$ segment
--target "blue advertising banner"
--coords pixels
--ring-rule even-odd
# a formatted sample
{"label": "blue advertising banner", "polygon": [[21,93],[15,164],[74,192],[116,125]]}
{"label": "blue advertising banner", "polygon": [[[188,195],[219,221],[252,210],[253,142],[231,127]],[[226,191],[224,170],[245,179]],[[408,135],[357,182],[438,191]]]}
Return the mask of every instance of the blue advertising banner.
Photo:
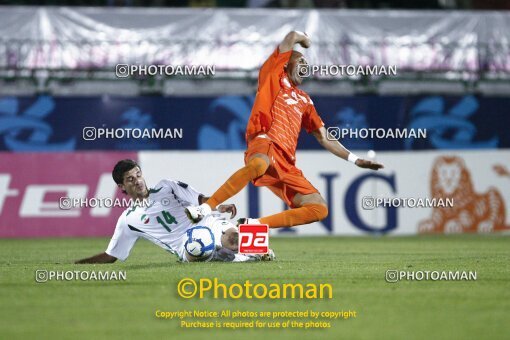
{"label": "blue advertising banner", "polygon": [[[157,96],[123,97],[110,96],[84,97],[62,97],[40,96],[36,97],[0,97],[0,150],[20,152],[91,150],[241,150],[245,148],[244,133],[253,102],[253,96],[189,97],[161,97]],[[466,96],[374,96],[345,97],[329,96],[313,96],[315,107],[328,127],[358,131],[357,135],[346,135],[341,141],[348,149],[401,150],[434,149],[475,149],[510,148],[510,114],[506,111],[510,106],[510,98]],[[372,129],[426,129],[426,138],[380,138],[360,133]],[[298,145],[299,149],[321,149],[313,137],[303,132]],[[151,129],[157,131],[150,135],[142,133]]]}

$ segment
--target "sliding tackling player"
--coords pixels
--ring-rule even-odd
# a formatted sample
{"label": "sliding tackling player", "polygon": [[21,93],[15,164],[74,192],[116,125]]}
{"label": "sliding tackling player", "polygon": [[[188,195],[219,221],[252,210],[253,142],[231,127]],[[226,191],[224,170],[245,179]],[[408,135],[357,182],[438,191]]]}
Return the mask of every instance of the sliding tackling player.
{"label": "sliding tackling player", "polygon": [[[208,199],[187,184],[170,180],[161,180],[153,189],[148,189],[139,166],[134,160],[122,160],[117,163],[113,169],[112,176],[118,187],[134,201],[139,203],[125,210],[119,218],[112,238],[105,252],[75,262],[80,264],[91,263],[113,263],[118,259],[122,261],[126,260],[137,240],[141,237],[146,239],[175,255],[183,262],[204,261],[243,262],[250,261],[265,261],[274,259],[274,254],[271,249],[268,255],[248,255],[238,254],[238,231],[236,226],[225,220],[210,215],[203,219],[199,225],[190,222],[184,211],[187,206],[203,203]],[[205,227],[209,228],[214,236],[216,250],[206,257],[194,257],[185,250],[185,243],[188,238],[188,232],[196,227],[201,228]],[[231,213],[232,217],[237,213],[234,205],[220,205],[217,211]]]}

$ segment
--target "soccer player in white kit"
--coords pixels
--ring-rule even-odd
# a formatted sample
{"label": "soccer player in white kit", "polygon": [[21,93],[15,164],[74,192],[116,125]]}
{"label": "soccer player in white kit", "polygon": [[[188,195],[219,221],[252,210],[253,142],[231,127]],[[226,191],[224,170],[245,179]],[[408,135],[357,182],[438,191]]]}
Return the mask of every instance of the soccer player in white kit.
{"label": "soccer player in white kit", "polygon": [[[272,252],[267,256],[238,254],[238,234],[237,227],[224,219],[209,215],[198,223],[190,222],[185,213],[185,207],[192,205],[201,204],[209,199],[188,185],[179,181],[167,180],[162,180],[150,190],[146,184],[139,166],[134,160],[122,160],[117,163],[112,172],[113,177],[119,188],[135,202],[131,207],[125,210],[119,218],[112,238],[105,252],[94,256],[76,261],[76,263],[113,263],[118,259],[122,261],[126,260],[137,240],[142,237],[161,247],[169,252],[178,256],[179,260],[183,262],[206,261],[223,261],[240,262],[264,260],[271,260],[275,257]],[[194,257],[184,250],[187,237],[187,231],[198,226],[204,226],[209,228],[214,236],[215,244],[215,251],[207,257]],[[218,212],[228,212],[235,216],[236,210],[234,205],[223,205],[218,207]]]}

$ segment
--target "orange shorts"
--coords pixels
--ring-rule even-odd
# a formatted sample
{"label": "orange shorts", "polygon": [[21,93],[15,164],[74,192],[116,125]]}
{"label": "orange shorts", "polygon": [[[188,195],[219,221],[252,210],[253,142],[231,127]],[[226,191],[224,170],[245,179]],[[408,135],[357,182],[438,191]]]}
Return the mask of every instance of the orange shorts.
{"label": "orange shorts", "polygon": [[245,153],[245,164],[250,159],[252,155],[259,153],[267,155],[270,160],[270,165],[265,174],[257,178],[253,182],[254,186],[263,186],[268,188],[285,202],[291,208],[295,207],[292,201],[297,192],[304,195],[315,193],[319,191],[306,179],[301,171],[287,160],[284,155],[282,150],[269,139],[259,137],[252,140],[248,143],[248,147]]}

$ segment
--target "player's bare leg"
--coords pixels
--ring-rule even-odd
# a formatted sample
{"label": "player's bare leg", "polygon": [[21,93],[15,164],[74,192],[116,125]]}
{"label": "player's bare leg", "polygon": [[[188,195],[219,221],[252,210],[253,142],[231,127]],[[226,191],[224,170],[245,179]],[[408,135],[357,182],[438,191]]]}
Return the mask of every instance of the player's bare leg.
{"label": "player's bare leg", "polygon": [[186,207],[186,213],[188,217],[191,220],[196,223],[202,219],[205,215],[210,214],[212,209],[235,195],[239,192],[251,181],[265,174],[270,164],[268,156],[261,153],[256,153],[247,161],[245,166],[237,171],[211,196],[207,202],[197,207],[195,206]]}

